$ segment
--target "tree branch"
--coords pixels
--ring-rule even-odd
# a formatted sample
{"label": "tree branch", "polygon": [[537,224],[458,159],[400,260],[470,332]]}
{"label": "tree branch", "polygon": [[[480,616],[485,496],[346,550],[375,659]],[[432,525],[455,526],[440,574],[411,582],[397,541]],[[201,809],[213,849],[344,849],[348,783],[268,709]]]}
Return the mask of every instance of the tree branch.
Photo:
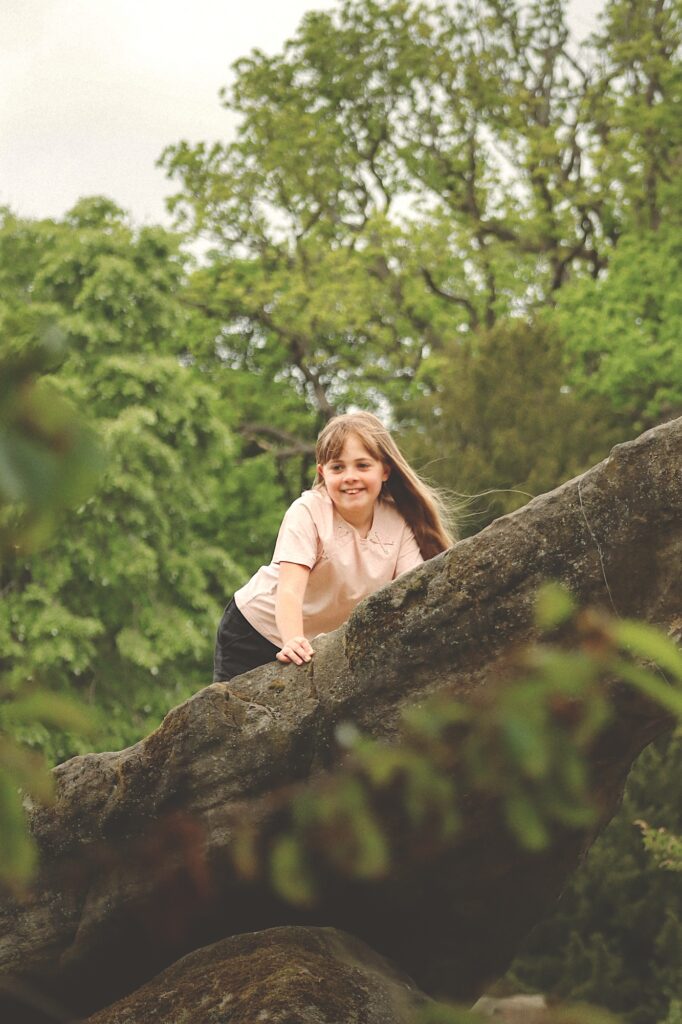
{"label": "tree branch", "polygon": [[469,322],[472,329],[476,329],[479,324],[479,319],[477,311],[474,305],[468,298],[447,292],[436,284],[428,268],[421,266],[420,271],[428,287],[434,294],[448,302],[462,307],[469,313]]}

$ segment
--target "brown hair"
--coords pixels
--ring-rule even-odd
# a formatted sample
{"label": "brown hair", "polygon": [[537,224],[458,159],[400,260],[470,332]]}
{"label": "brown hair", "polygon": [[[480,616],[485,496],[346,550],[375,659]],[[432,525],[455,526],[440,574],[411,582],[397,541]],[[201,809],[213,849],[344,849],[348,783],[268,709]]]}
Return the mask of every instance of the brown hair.
{"label": "brown hair", "polygon": [[[448,516],[442,499],[437,491],[422,480],[410,466],[384,425],[377,417],[367,411],[338,415],[329,421],[319,435],[316,448],[317,463],[322,465],[339,458],[347,438],[354,434],[371,455],[391,468],[390,474],[382,488],[382,499],[393,503],[411,528],[424,559],[428,559],[452,546],[455,540],[447,525]],[[324,481],[318,470],[314,488],[324,489]]]}

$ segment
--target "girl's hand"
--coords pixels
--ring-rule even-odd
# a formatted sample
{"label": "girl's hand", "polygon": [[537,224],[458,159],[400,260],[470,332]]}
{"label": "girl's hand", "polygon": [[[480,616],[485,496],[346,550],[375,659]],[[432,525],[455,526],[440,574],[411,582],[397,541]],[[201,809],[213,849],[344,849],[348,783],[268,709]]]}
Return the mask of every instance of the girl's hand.
{"label": "girl's hand", "polygon": [[310,661],[314,653],[312,646],[305,636],[294,636],[285,642],[281,650],[277,653],[276,658],[284,663],[288,663],[292,662],[298,665]]}

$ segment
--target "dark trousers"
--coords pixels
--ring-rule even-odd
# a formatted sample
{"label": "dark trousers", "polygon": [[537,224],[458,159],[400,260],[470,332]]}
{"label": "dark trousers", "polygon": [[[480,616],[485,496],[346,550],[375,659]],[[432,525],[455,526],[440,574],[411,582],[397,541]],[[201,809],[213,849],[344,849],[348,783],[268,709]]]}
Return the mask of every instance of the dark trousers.
{"label": "dark trousers", "polygon": [[217,631],[214,661],[213,682],[227,681],[236,676],[273,660],[280,649],[265,638],[244,617],[232,599],[225,609]]}

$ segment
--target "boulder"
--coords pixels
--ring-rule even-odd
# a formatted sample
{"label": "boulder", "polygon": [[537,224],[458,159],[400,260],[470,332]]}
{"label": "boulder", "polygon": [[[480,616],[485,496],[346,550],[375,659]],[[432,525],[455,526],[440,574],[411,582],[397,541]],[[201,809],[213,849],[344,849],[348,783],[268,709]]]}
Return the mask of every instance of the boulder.
{"label": "boulder", "polygon": [[414,983],[361,941],[336,929],[288,926],[234,936],[189,954],[130,995],[88,1018],[83,1024],[165,1024],[186,1021],[190,1024],[320,1024],[414,1024],[416,1010],[432,1002],[415,988]]}
{"label": "boulder", "polygon": [[600,829],[616,810],[631,763],[645,745],[672,726],[669,715],[614,684],[614,721],[591,753],[596,798],[602,811],[598,827],[559,831],[548,849],[537,853],[518,847],[494,802],[463,801],[461,829],[451,847],[399,857],[382,878],[356,879],[330,873],[315,905],[306,909],[288,904],[261,871],[244,872],[235,844],[244,831],[262,839],[277,833],[290,794],[334,769],[339,754],[333,737],[339,723],[350,721],[373,737],[396,739],[403,709],[440,692],[470,701],[494,679],[511,646],[534,639],[533,605],[538,586],[548,578],[563,581],[580,601],[655,623],[674,633],[680,631],[682,526],[682,419],[654,428],[632,442],[617,446],[605,461],[409,573],[361,604],[344,627],[318,641],[309,666],[268,665],[224,684],[212,684],[169,713],[155,732],[127,750],[76,757],[55,769],[56,801],[50,808],[34,808],[30,823],[41,853],[41,869],[29,893],[0,903],[0,976],[84,1015],[132,992],[179,957],[219,939],[283,925],[324,925],[346,930],[392,960],[430,994],[472,1001],[505,969],[528,930],[547,913]]}

